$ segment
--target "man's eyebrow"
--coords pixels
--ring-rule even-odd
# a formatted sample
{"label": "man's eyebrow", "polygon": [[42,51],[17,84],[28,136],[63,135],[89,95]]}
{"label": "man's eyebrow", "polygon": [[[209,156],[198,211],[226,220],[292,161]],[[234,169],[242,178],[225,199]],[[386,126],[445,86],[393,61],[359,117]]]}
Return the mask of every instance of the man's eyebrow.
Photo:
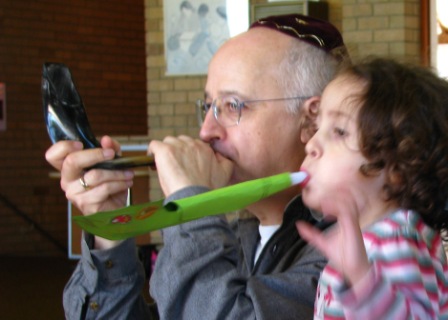
{"label": "man's eyebrow", "polygon": [[[234,95],[238,96],[242,96],[242,93],[235,90],[223,90],[225,91],[220,91],[218,92],[218,96],[230,96],[228,95],[234,96]],[[207,99],[209,98],[210,99],[212,98],[210,94],[207,92],[204,93],[204,98]],[[215,98],[217,97],[212,97]]]}

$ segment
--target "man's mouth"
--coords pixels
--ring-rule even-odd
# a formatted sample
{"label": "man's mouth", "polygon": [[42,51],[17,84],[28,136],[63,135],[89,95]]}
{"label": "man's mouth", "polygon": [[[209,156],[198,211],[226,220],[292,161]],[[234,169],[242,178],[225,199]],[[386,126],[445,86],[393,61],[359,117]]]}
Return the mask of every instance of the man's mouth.
{"label": "man's mouth", "polygon": [[233,162],[234,162],[233,158],[225,152],[220,148],[213,143],[210,143],[210,147],[212,148],[215,153],[218,153],[225,158]]}

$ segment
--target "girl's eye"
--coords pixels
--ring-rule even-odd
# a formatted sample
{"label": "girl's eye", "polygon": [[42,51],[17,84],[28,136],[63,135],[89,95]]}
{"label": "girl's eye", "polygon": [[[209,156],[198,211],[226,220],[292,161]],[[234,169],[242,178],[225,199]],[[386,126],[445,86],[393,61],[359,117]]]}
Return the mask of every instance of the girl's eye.
{"label": "girl's eye", "polygon": [[345,137],[347,134],[347,133],[344,129],[340,128],[334,128],[334,132],[337,136],[341,137]]}

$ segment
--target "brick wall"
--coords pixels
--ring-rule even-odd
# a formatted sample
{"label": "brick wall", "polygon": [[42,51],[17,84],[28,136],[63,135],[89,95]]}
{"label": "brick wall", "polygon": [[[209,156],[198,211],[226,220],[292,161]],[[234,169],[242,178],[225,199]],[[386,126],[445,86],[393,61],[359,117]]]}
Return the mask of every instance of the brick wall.
{"label": "brick wall", "polygon": [[398,58],[416,62],[420,62],[420,0],[394,0],[388,1],[366,0],[343,0],[343,22],[342,26],[343,34],[347,45],[351,53],[355,57],[360,57],[372,54],[391,56]]}
{"label": "brick wall", "polygon": [[[149,135],[151,139],[162,139],[166,136],[170,135],[175,136],[182,134],[186,134],[195,137],[198,135],[198,129],[195,112],[195,101],[199,98],[203,97],[206,76],[165,76],[165,72],[166,66],[164,54],[163,13],[163,0],[145,0],[146,49],[147,53],[147,63],[148,117]],[[160,199],[163,195],[158,184],[156,172],[150,172],[150,199],[155,200]]]}
{"label": "brick wall", "polygon": [[[0,133],[0,196],[8,200],[17,211],[0,200],[0,254],[30,255],[35,254],[57,254],[62,251],[53,243],[60,243],[63,248],[67,242],[67,204],[57,179],[51,179],[47,176],[51,169],[44,159],[44,152],[51,145],[44,126],[40,88],[42,63],[46,61],[64,62],[70,67],[86,107],[92,127],[97,135],[108,134],[124,136],[147,134],[144,10],[143,0],[75,1],[70,2],[53,0],[33,1],[2,0],[0,4],[0,82],[6,83],[7,97],[7,130]],[[51,241],[38,232],[39,225],[51,237]],[[16,214],[24,214],[36,222],[37,226],[21,217]]]}

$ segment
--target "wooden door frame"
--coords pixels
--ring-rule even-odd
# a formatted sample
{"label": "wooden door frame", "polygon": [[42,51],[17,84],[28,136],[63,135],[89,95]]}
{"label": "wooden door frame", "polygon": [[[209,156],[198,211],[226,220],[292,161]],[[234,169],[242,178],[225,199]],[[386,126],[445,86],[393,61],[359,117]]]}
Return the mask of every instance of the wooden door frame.
{"label": "wooden door frame", "polygon": [[421,61],[422,65],[426,66],[430,66],[431,62],[431,50],[430,31],[431,33],[430,26],[430,0],[421,0],[420,3],[421,10],[420,11],[421,33]]}

